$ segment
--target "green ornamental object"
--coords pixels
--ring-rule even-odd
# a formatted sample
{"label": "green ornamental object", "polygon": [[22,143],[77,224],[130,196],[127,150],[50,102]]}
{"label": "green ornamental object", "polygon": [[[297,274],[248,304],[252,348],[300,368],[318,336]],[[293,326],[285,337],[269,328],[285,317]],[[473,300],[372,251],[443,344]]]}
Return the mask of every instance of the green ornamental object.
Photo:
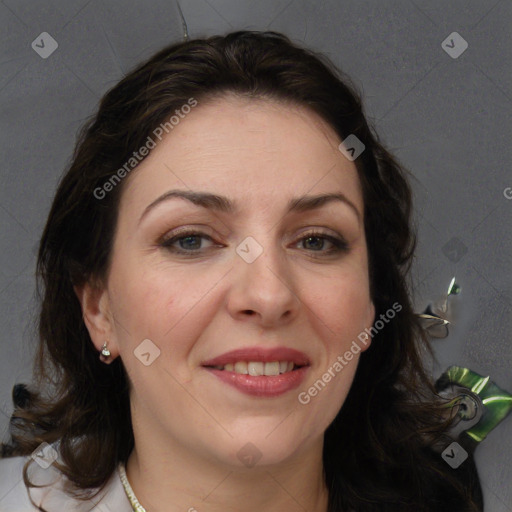
{"label": "green ornamental object", "polygon": [[[448,387],[465,388],[466,392],[458,395],[456,401],[464,406],[459,408],[458,415],[464,420],[470,419],[476,413],[476,409],[481,408],[482,413],[479,421],[463,432],[478,443],[484,440],[489,433],[500,423],[505,419],[512,409],[512,395],[499,387],[488,376],[484,377],[467,368],[450,366],[437,382],[438,386],[444,389]],[[475,406],[475,411],[470,410]]]}

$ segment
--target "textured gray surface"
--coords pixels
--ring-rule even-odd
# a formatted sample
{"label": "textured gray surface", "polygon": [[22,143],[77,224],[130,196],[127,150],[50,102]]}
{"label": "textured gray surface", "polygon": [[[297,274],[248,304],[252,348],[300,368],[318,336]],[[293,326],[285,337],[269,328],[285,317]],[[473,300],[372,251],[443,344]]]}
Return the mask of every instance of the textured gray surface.
{"label": "textured gray surface", "polygon": [[[463,290],[455,300],[459,313],[448,339],[434,342],[439,364],[433,371],[437,374],[450,364],[466,366],[495,380],[500,386],[512,392],[512,345],[509,338],[512,325],[512,237],[510,233],[512,202],[503,193],[511,184],[512,50],[510,34],[512,3],[507,0],[440,1],[399,0],[343,1],[265,0],[258,2],[227,0],[182,0],[181,4],[191,38],[245,28],[277,30],[326,54],[351,77],[363,93],[367,112],[383,139],[414,175],[419,245],[414,271],[417,311],[442,292],[455,274]],[[0,67],[1,184],[0,195],[0,316],[2,357],[0,364],[0,436],[5,435],[11,407],[10,394],[14,382],[29,381],[31,356],[34,349],[33,317],[35,305],[33,272],[37,242],[58,179],[70,157],[76,131],[93,110],[100,96],[134,65],[167,43],[180,38],[182,31],[176,6],[171,0],[131,1],[43,1],[5,0],[0,3],[1,48]],[[512,512],[512,420],[509,416],[477,449],[477,462],[484,489],[486,512]],[[56,51],[44,60],[30,46],[40,33],[47,32],[59,43]],[[457,32],[468,42],[468,49],[457,58],[450,57],[440,45],[453,32]]]}

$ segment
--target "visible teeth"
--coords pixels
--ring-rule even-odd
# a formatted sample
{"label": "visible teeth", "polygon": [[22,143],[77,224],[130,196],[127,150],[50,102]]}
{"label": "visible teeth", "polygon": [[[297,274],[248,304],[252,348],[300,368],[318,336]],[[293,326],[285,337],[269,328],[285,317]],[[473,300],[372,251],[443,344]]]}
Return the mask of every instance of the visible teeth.
{"label": "visible teeth", "polygon": [[249,375],[254,376],[260,376],[264,374],[264,363],[262,362],[249,362],[248,365],[248,371]]}
{"label": "visible teeth", "polygon": [[248,374],[248,366],[247,362],[236,362],[234,366],[234,369],[235,373],[244,374]]}
{"label": "visible teeth", "polygon": [[269,376],[276,376],[280,374],[292,371],[295,366],[293,362],[283,361],[261,362],[255,361],[251,362],[240,361],[235,363],[229,363],[225,365],[217,365],[212,368],[233,372],[240,374],[248,374],[252,376],[260,376],[264,375]]}
{"label": "visible teeth", "polygon": [[275,361],[276,362],[266,362],[264,368],[264,374],[267,375],[279,375],[279,368],[280,370],[279,362]]}

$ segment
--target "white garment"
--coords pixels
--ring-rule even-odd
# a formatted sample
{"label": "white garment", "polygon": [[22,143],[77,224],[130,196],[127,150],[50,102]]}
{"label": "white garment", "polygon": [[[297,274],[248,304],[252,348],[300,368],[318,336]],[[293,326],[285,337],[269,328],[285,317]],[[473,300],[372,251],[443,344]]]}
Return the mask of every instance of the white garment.
{"label": "white garment", "polygon": [[[71,484],[66,477],[51,465],[46,468],[41,467],[35,460],[29,466],[28,475],[32,483],[51,485],[40,488],[30,488],[30,493],[34,502],[50,512],[132,512],[132,508],[125,492],[117,470],[112,475],[103,491],[91,500],[85,502],[74,498],[65,493],[63,489]],[[31,456],[19,456],[0,459],[0,512],[41,512],[29,501],[28,490],[23,481],[23,465]]]}

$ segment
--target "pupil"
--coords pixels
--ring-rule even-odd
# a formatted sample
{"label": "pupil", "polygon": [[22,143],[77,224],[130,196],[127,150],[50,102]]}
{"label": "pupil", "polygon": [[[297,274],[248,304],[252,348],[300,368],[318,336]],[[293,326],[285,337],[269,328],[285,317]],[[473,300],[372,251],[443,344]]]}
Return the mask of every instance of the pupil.
{"label": "pupil", "polygon": [[306,239],[306,243],[308,243],[313,240],[317,242],[316,244],[314,243],[309,246],[312,248],[323,248],[323,246],[324,240],[319,238],[320,237],[309,237]]}
{"label": "pupil", "polygon": [[[183,245],[187,246],[183,248],[188,249],[195,249],[199,248],[200,244],[200,242],[197,236],[193,235],[194,236],[189,236],[185,237],[181,240],[182,244]],[[194,241],[196,242],[194,245]],[[192,243],[188,243],[191,242],[192,240]]]}

